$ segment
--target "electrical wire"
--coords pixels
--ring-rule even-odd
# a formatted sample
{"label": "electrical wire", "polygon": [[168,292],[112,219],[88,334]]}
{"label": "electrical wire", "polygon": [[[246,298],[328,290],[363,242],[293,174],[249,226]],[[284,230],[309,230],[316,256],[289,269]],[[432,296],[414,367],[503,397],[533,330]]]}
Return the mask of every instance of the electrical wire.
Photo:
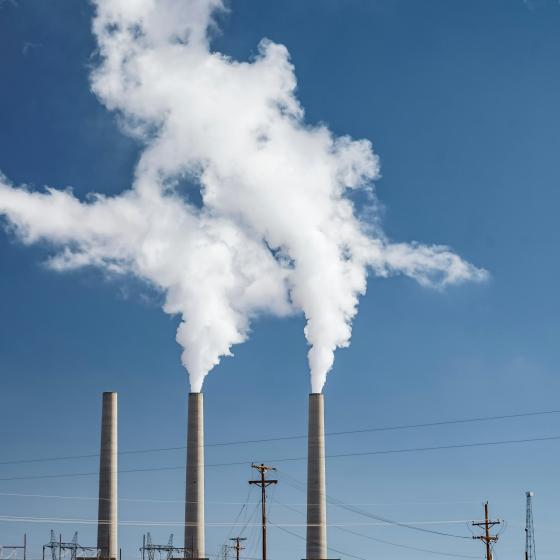
{"label": "electrical wire", "polygon": [[[560,440],[560,435],[549,436],[518,439],[443,445],[423,447],[383,450],[377,450],[362,452],[355,452],[324,455],[328,459],[398,454],[402,453],[423,452],[456,449],[494,446]],[[98,476],[98,471],[93,472],[53,474],[47,475],[20,476],[0,478],[1,481],[27,480],[76,477],[89,476]],[[184,465],[177,466],[158,467],[118,470],[119,474],[145,472],[150,472],[180,470],[185,469]],[[250,460],[233,462],[206,464],[206,468],[236,466],[245,466],[251,463]],[[303,461],[307,460],[307,456],[298,456],[296,457],[289,457],[269,459],[268,462],[278,463],[287,462]]]}
{"label": "electrical wire", "polygon": [[[0,521],[11,522],[45,523],[49,522],[68,524],[99,525],[101,522],[97,519],[68,518],[0,515]],[[425,525],[460,524],[466,523],[470,520],[431,520],[429,521],[410,521],[405,523],[390,521],[377,521],[373,523],[358,523],[354,522],[346,523],[337,523],[327,524],[327,527],[381,526],[398,525],[402,526]],[[133,520],[119,520],[119,525],[126,526],[171,527],[185,527],[185,521],[155,521]],[[214,527],[229,527],[242,526],[242,530],[248,527],[261,527],[261,522],[233,523],[229,522],[208,522],[205,526]],[[277,525],[284,527],[307,527],[307,523],[283,523]],[[259,503],[255,509],[258,510]]]}
{"label": "electrical wire", "polygon": [[[503,415],[455,419],[424,423],[411,424],[377,427],[331,432],[326,432],[325,437],[366,433],[435,427],[441,426],[492,421],[556,414],[560,413],[560,410],[547,410],[545,411],[536,411]],[[204,447],[231,446],[249,444],[302,439],[306,439],[308,435],[290,435],[271,438],[208,443]],[[40,458],[20,459],[0,462],[0,466],[7,465],[80,459],[100,457],[98,452],[89,454]],[[161,448],[147,448],[143,449],[119,451],[119,455],[139,454],[185,450],[187,446],[176,446]]]}
{"label": "electrical wire", "polygon": [[[365,558],[360,556],[359,556],[346,552],[344,552],[335,548],[328,546],[327,549],[338,554],[342,554],[344,556],[352,558],[356,560],[369,560]],[[283,527],[277,525],[271,524],[271,526],[275,527],[295,537],[305,541],[305,537],[303,537]]]}
{"label": "electrical wire", "polygon": [[[260,503],[255,506],[255,507],[251,516],[248,521],[251,525],[250,531],[248,537],[248,541],[251,545],[250,554],[256,556],[260,547],[261,537],[260,524],[252,523],[253,519],[256,521],[258,514]],[[248,525],[243,528],[242,532],[243,534]]]}
{"label": "electrical wire", "polygon": [[439,551],[397,543],[374,537],[345,528],[337,527],[338,530],[357,536],[379,543],[415,551],[428,553],[442,556],[471,559],[480,559],[480,556],[474,556],[448,552]]}
{"label": "electrical wire", "polygon": [[[478,559],[478,556],[471,556],[454,553],[443,552],[434,550],[406,545],[373,537],[372,536],[361,533],[339,526],[334,525],[338,530],[384,544],[401,548],[434,554],[438,555],[472,559]],[[276,501],[277,504],[286,507],[292,511],[302,516],[306,516],[304,512],[281,502]]]}
{"label": "electrical wire", "polygon": [[[253,486],[249,485],[245,501],[237,515],[225,539],[225,546],[228,546],[228,542],[233,533],[233,528],[236,526],[240,519],[242,514],[245,513],[245,518],[247,518],[247,507],[249,504],[249,499],[254,488]],[[244,527],[239,536],[242,536],[242,532],[246,529]]]}
{"label": "electrical wire", "polygon": [[[347,506],[337,500],[331,498],[328,500],[332,503],[337,503],[342,508],[362,516],[377,520],[382,522],[400,527],[432,534],[441,536],[464,539],[470,539],[471,537],[463,535],[459,535],[436,530],[429,529],[415,525],[409,522],[399,522],[377,515],[365,511],[351,506]],[[459,523],[464,523],[468,521],[463,520]]]}
{"label": "electrical wire", "polygon": [[[13,497],[39,498],[50,499],[57,499],[80,500],[94,501],[105,500],[110,501],[111,498],[84,496],[53,495],[20,493],[0,492],[0,496]],[[176,499],[141,498],[135,498],[119,497],[119,502],[146,503],[178,503],[182,504],[189,503],[198,503],[195,501],[188,501]],[[257,502],[231,502],[213,501],[205,500],[205,504],[222,505],[252,505]]]}
{"label": "electrical wire", "polygon": [[[469,539],[472,537],[444,532],[417,526],[410,523],[395,521],[345,504],[341,501],[327,494],[326,496],[328,503],[336,504],[340,507],[347,510],[362,516],[373,519],[377,521],[381,521],[387,524],[422,532],[448,537],[463,539]],[[282,475],[286,482],[294,488],[302,491],[303,483],[293,477],[282,471]],[[292,484],[289,483],[290,479],[292,480]]]}
{"label": "electrical wire", "polygon": [[[418,552],[426,552],[430,554],[435,554],[439,556],[451,556],[455,558],[480,558],[477,556],[470,556],[463,554],[459,554],[452,552],[443,552],[436,550],[403,544],[385,540],[370,536],[363,533],[359,533],[343,527],[334,526],[340,531],[376,542],[409,550],[414,550]],[[278,505],[284,506],[296,513],[304,517],[305,513],[284,503],[276,501]]]}
{"label": "electrical wire", "polygon": [[[345,505],[362,506],[375,506],[379,507],[392,506],[423,505],[445,505],[468,504],[478,504],[481,500],[449,500],[445,501],[418,501],[402,502],[350,503]],[[106,500],[110,502],[111,498],[84,496],[52,495],[50,494],[35,494],[8,492],[0,492],[0,496],[51,499],[85,500],[90,501]],[[198,503],[177,499],[139,498],[118,497],[120,502],[144,503],[178,503],[182,504],[189,503]],[[261,502],[251,502],[247,501],[241,502],[228,502],[205,500],[205,504],[220,505],[238,505],[245,506],[259,504]],[[290,506],[307,506],[307,503],[299,502],[298,503],[280,504]],[[255,487],[251,486],[250,490]]]}

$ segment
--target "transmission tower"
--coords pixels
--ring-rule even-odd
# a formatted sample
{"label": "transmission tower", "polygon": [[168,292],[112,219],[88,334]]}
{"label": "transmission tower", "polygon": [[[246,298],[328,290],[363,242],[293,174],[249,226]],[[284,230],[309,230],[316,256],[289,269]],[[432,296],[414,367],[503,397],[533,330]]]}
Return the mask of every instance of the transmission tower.
{"label": "transmission tower", "polygon": [[62,537],[60,534],[58,540],[53,529],[50,532],[50,540],[49,544],[45,545],[43,548],[43,558],[45,554],[45,548],[50,548],[52,560],[58,560],[61,555],[60,553],[62,546]]}
{"label": "transmission tower", "polygon": [[532,504],[533,492],[527,490],[526,495],[526,525],[525,529],[526,535],[525,556],[525,560],[536,560],[535,547],[535,539],[534,532],[533,519]]}
{"label": "transmission tower", "polygon": [[192,548],[178,547],[174,546],[174,534],[170,535],[166,545],[154,544],[150,533],[149,532],[143,535],[143,543],[140,549],[141,555],[141,560],[172,560],[179,559],[183,560],[193,558]]}
{"label": "transmission tower", "polygon": [[77,559],[78,547],[79,547],[78,542],[78,532],[75,532],[73,536],[72,542],[70,544],[70,560],[75,560]]}
{"label": "transmission tower", "polygon": [[74,534],[71,542],[66,542],[62,540],[62,536],[60,533],[58,538],[53,530],[50,531],[50,542],[43,546],[42,560],[46,560],[49,555],[51,560],[62,560],[68,550],[69,552],[70,560],[94,560],[100,556],[98,547],[83,546],[78,543],[78,534],[76,531]]}
{"label": "transmission tower", "polygon": [[[26,560],[27,545],[27,541],[26,534],[24,534],[23,539],[23,545],[0,545],[0,560],[4,558],[12,558],[17,554],[19,550],[23,550],[23,560]],[[8,556],[5,556],[5,553],[8,553]]]}

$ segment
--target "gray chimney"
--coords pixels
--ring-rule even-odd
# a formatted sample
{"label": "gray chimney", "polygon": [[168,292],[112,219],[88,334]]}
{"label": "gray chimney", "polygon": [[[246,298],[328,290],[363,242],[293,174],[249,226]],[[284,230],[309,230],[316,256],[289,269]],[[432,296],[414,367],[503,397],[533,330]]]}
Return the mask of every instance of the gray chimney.
{"label": "gray chimney", "polygon": [[186,482],[185,527],[185,537],[184,544],[185,548],[192,551],[192,558],[204,559],[205,549],[204,500],[204,434],[203,411],[203,393],[190,393],[188,403],[187,465]]}
{"label": "gray chimney", "polygon": [[307,537],[306,556],[307,560],[325,560],[327,556],[326,515],[325,452],[324,429],[324,402],[323,395],[319,393],[311,393],[309,397],[308,444],[307,510]]}
{"label": "gray chimney", "polygon": [[113,392],[103,392],[100,459],[99,482],[98,531],[97,545],[101,557],[113,560],[117,560],[118,556],[118,464],[117,393]]}

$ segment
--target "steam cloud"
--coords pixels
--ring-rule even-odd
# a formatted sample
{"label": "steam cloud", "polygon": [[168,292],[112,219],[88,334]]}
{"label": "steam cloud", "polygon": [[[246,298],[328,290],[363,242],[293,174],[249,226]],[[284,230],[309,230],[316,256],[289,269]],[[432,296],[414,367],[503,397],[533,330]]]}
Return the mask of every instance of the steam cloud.
{"label": "steam cloud", "polygon": [[[15,186],[0,175],[0,212],[23,243],[48,242],[56,249],[48,263],[59,271],[94,265],[115,274],[131,274],[150,282],[165,294],[164,312],[182,316],[176,339],[183,348],[182,360],[189,373],[192,391],[200,391],[206,374],[248,336],[251,318],[262,312],[281,316],[301,311],[305,314],[312,390],[319,393],[333,364],[335,348],[348,346],[359,295],[365,294],[368,270],[381,277],[400,272],[425,285],[440,286],[485,278],[486,273],[461,259],[446,247],[388,242],[382,232],[357,214],[350,196],[361,188],[371,195],[371,183],[378,175],[378,160],[369,141],[334,136],[325,126],[309,126],[295,93],[296,80],[286,47],[264,39],[254,60],[243,63],[211,50],[209,37],[215,11],[222,9],[220,0],[96,0],[93,26],[101,61],[91,76],[92,89],[105,106],[118,114],[126,131],[144,143],[131,188],[114,197],[97,194],[82,202],[69,190],[46,189],[43,193]],[[199,187],[202,205],[190,202],[184,188],[185,180]]]}

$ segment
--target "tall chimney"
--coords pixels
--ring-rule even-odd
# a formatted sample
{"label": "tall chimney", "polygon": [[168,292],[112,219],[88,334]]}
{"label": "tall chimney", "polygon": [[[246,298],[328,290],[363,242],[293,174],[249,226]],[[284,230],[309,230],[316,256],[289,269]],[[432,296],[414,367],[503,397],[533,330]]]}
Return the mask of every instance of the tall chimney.
{"label": "tall chimney", "polygon": [[307,537],[306,556],[307,560],[325,560],[327,556],[326,517],[325,451],[324,432],[324,401],[322,393],[311,393],[309,397],[308,442],[308,467],[307,490]]}
{"label": "tall chimney", "polygon": [[118,556],[118,520],[117,516],[118,504],[118,461],[117,392],[103,392],[102,415],[99,484],[98,529],[98,537],[97,544],[101,558],[117,560]]}
{"label": "tall chimney", "polygon": [[189,393],[188,406],[187,464],[186,481],[185,528],[185,538],[184,545],[186,549],[192,550],[192,558],[200,559],[204,558],[205,551],[204,518],[204,435],[203,412],[203,393]]}

